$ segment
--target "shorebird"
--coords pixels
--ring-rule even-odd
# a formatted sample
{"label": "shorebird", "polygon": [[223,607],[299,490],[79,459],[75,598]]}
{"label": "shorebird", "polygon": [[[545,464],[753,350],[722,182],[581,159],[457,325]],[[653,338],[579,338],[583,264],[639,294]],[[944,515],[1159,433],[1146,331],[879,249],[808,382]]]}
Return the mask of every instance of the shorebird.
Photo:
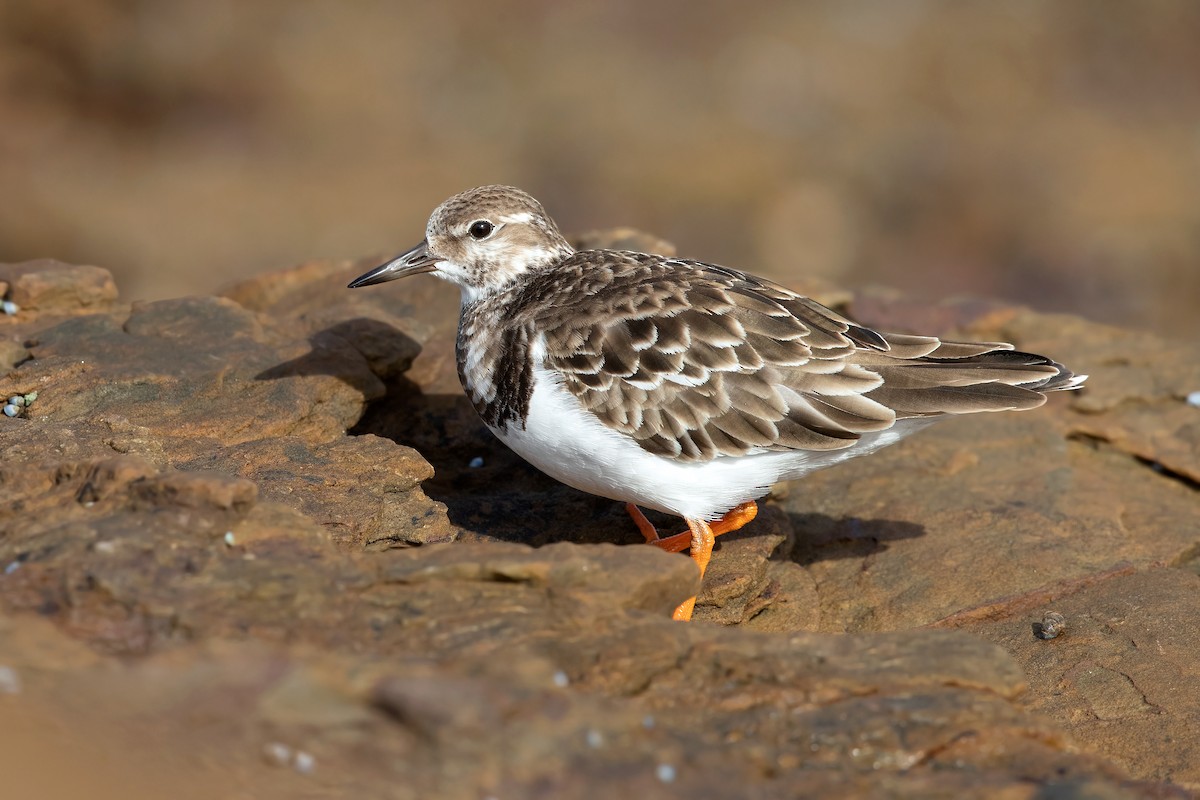
{"label": "shorebird", "polygon": [[[1007,343],[944,341],[936,337],[876,332],[782,286],[745,272],[702,262],[630,251],[573,249],[537,200],[512,186],[482,186],[451,197],[433,211],[420,244],[351,282],[352,289],[428,272],[457,285],[462,293],[456,350],[459,376],[466,393],[486,425],[506,445],[546,474],[577,489],[623,502],[648,542],[668,551],[689,550],[703,577],[717,536],[749,523],[770,486],[884,447],[944,417],[978,412],[1033,409],[1045,403],[1047,392],[1079,388],[1085,379],[1047,357],[1017,351]],[[637,507],[641,506],[683,517],[689,530],[661,538]],[[676,608],[675,619],[691,619],[696,597]]]}

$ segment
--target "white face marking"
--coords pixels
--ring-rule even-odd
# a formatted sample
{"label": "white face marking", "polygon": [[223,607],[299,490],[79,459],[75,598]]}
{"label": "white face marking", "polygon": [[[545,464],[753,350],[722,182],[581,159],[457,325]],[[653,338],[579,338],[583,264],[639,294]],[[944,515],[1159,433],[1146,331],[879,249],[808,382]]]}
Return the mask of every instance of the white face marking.
{"label": "white face marking", "polygon": [[544,263],[552,257],[558,255],[557,252],[545,247],[526,247],[519,250],[515,250],[511,253],[510,262],[522,270],[532,265]]}
{"label": "white face marking", "polygon": [[531,222],[535,216],[529,212],[520,212],[513,214],[500,216],[499,221],[503,223],[521,224]]}

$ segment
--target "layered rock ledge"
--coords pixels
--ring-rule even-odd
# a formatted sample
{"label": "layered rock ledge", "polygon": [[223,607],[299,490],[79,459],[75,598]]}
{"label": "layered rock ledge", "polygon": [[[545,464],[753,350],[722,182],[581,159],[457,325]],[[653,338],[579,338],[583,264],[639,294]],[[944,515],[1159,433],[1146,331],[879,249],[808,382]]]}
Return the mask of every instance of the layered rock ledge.
{"label": "layered rock ledge", "polygon": [[[452,359],[457,293],[429,278],[353,293],[342,288],[370,263],[315,262],[231,286],[218,295],[125,305],[105,270],[44,261],[0,266],[0,290],[21,309],[0,319],[0,395],[36,398],[0,423],[0,700],[0,761],[15,796],[191,796],[464,798],[755,797],[1184,797],[1200,783],[1200,410],[1186,401],[1200,386],[1200,345],[979,301],[926,306],[882,289],[849,296],[800,286],[875,327],[1008,340],[1092,374],[1087,390],[1032,412],[951,420],[899,445],[779,489],[754,525],[721,540],[692,625],[672,624],[668,613],[697,583],[691,561],[643,546],[619,504],[581,494],[542,476],[493,439],[460,393]],[[592,240],[667,247],[625,230]]]}

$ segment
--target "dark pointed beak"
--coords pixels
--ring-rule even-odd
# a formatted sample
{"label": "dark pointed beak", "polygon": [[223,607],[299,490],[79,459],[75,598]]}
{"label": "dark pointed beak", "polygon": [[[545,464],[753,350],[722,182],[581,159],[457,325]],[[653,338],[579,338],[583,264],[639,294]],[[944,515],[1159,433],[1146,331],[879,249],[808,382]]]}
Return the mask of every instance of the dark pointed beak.
{"label": "dark pointed beak", "polygon": [[357,278],[349,284],[347,288],[357,288],[381,283],[417,274],[433,272],[436,268],[436,259],[428,253],[428,242],[423,240],[420,244]]}

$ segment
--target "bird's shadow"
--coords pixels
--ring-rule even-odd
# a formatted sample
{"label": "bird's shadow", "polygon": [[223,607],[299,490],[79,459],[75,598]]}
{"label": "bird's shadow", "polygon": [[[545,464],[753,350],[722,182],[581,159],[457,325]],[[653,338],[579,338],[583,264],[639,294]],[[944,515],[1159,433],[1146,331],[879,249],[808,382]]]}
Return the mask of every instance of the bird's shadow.
{"label": "bird's shadow", "polygon": [[[643,541],[621,503],[584,493],[549,478],[507,448],[489,432],[464,394],[428,393],[402,373],[421,348],[414,340],[384,322],[359,318],[329,327],[310,337],[312,352],[259,373],[259,381],[315,374],[336,376],[369,396],[379,388],[360,366],[365,355],[375,374],[384,380],[386,394],[370,401],[358,422],[347,432],[351,435],[373,434],[417,450],[434,468],[434,476],[421,484],[427,496],[445,504],[450,522],[463,532],[460,539],[515,541],[536,546],[557,542],[634,544]],[[820,561],[865,557],[886,550],[891,542],[924,535],[924,527],[910,522],[884,519],[834,518],[821,514],[785,512],[794,534],[774,556],[805,566]],[[665,534],[684,529],[680,519],[648,510],[647,516]],[[764,534],[765,525],[755,524],[719,539],[717,544]],[[381,365],[385,353],[402,354]]]}
{"label": "bird's shadow", "polygon": [[824,514],[805,512],[789,512],[788,517],[796,537],[786,557],[803,567],[819,562],[847,559],[861,559],[886,551],[892,542],[924,536],[926,532],[924,525],[902,520],[878,519],[864,519],[856,517],[834,518]]}
{"label": "bird's shadow", "polygon": [[[544,475],[499,442],[483,424],[463,395],[425,394],[413,383],[403,378],[390,386],[387,397],[372,404],[351,434],[374,433],[415,449],[431,463],[436,474],[422,485],[427,495],[445,504],[450,521],[464,532],[464,539],[513,541],[538,546],[556,542],[637,544],[644,541],[621,503],[578,491]],[[861,558],[887,550],[893,542],[923,536],[925,527],[911,522],[886,519],[836,518],[812,512],[785,512],[794,534],[774,556],[806,566],[820,561]],[[685,529],[680,518],[647,510],[647,516],[664,535]],[[738,539],[769,534],[770,528],[752,523],[744,529],[718,539],[717,549]]]}
{"label": "bird's shadow", "polygon": [[343,321],[308,336],[310,351],[291,360],[272,365],[255,375],[255,380],[265,381],[319,375],[335,377],[369,398],[379,395],[379,381],[402,375],[422,349],[420,343],[387,323],[363,317]]}

